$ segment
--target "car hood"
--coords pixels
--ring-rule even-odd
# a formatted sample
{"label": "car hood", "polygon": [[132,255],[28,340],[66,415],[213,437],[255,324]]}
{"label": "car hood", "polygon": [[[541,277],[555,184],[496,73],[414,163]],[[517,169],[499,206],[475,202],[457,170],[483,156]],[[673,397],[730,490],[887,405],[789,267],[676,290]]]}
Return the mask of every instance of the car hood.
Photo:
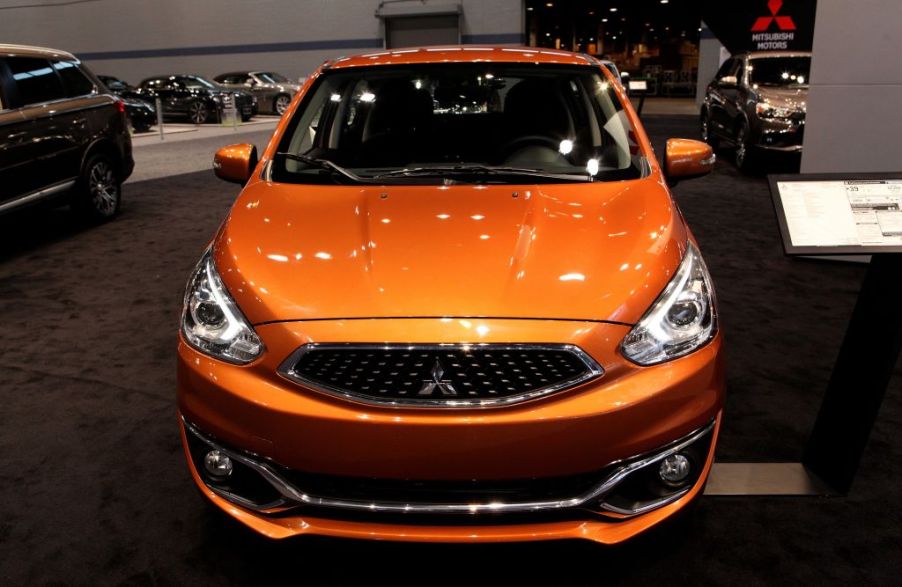
{"label": "car hood", "polygon": [[333,186],[272,184],[258,179],[241,193],[213,244],[216,263],[225,284],[251,322],[338,318],[385,317],[494,317],[593,320],[635,323],[666,285],[682,258],[688,232],[663,182],[655,175],[644,180],[525,186]]}
{"label": "car hood", "polygon": [[808,91],[808,87],[788,88],[759,86],[757,89],[759,99],[765,101],[774,106],[794,109],[804,111],[806,107]]}

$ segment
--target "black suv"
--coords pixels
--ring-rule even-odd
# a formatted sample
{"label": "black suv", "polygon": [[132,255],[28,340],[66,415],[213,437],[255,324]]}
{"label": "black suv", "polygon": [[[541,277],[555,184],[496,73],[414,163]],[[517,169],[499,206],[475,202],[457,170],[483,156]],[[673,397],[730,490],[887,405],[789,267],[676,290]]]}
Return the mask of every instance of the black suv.
{"label": "black suv", "polygon": [[702,139],[715,147],[723,141],[735,147],[735,162],[744,172],[754,166],[754,157],[764,151],[777,152],[801,152],[805,120],[811,54],[807,52],[763,52],[738,55],[730,58],[723,64],[708,87],[700,115]]}
{"label": "black suv", "polygon": [[126,113],[132,128],[136,133],[147,132],[157,119],[155,107],[141,98],[135,88],[118,78],[110,76],[98,75],[98,77],[110,92],[122,99],[126,107]]}
{"label": "black suv", "polygon": [[49,49],[0,44],[0,214],[34,203],[60,198],[67,198],[76,209],[95,219],[102,220],[113,217],[119,211],[122,183],[133,171],[132,147],[122,100],[106,93],[103,84],[70,53]]}
{"label": "black suv", "polygon": [[138,92],[142,98],[151,101],[159,97],[163,115],[185,117],[193,123],[200,124],[221,119],[224,110],[233,105],[243,121],[249,120],[256,112],[256,99],[250,93],[242,91],[231,91],[198,75],[170,75],[144,79],[139,85]]}

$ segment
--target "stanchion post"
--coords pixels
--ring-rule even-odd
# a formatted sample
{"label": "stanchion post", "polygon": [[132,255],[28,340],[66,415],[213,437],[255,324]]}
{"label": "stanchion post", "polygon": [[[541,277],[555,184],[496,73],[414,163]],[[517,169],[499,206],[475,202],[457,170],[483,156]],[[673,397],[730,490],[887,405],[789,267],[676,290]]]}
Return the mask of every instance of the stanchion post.
{"label": "stanchion post", "polygon": [[157,120],[157,124],[159,131],[160,139],[162,142],[164,138],[163,117],[161,100],[158,96],[155,100],[155,104]]}

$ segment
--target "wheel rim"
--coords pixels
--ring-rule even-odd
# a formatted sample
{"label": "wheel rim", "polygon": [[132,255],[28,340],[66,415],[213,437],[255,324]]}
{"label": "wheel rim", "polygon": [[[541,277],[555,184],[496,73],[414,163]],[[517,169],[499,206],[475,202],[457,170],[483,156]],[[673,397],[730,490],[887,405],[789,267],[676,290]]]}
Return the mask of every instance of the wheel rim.
{"label": "wheel rim", "polygon": [[193,103],[190,110],[191,119],[194,123],[199,124],[204,122],[207,116],[206,109],[203,104],[199,103]]}
{"label": "wheel rim", "polygon": [[744,129],[740,129],[740,130],[737,136],[736,154],[735,156],[737,165],[741,166],[744,162],[747,152],[747,148],[745,140],[745,134],[746,134]]}
{"label": "wheel rim", "polygon": [[88,175],[88,186],[91,197],[92,204],[97,212],[104,216],[111,216],[116,210],[119,197],[119,190],[113,170],[109,163],[105,161],[98,161],[91,168]]}
{"label": "wheel rim", "polygon": [[289,104],[289,99],[285,96],[280,96],[276,101],[275,107],[278,114],[280,115],[284,114],[284,113],[287,108]]}

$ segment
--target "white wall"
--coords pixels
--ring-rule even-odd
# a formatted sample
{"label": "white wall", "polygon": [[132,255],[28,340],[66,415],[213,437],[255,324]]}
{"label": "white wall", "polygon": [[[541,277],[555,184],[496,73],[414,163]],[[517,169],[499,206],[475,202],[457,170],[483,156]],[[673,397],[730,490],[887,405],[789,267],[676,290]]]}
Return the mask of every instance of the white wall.
{"label": "white wall", "polygon": [[802,167],[803,173],[850,172],[892,172],[902,170],[899,142],[902,138],[902,117],[899,112],[902,101],[902,38],[899,27],[902,22],[902,3],[898,0],[819,0],[817,5],[812,68],[808,101]]}
{"label": "white wall", "polygon": [[705,97],[708,84],[712,81],[723,62],[729,57],[729,53],[716,37],[712,34],[705,23],[703,21],[699,45],[699,55],[698,74],[696,96],[696,105],[700,107]]}
{"label": "white wall", "polygon": [[[232,69],[273,69],[291,77],[307,75],[327,58],[369,51],[383,46],[382,22],[375,16],[380,0],[87,0],[80,3],[56,6],[52,0],[0,0],[0,42],[48,46],[82,54],[86,63],[96,72],[121,77],[133,83],[145,77],[162,73],[197,73],[211,76]],[[461,23],[464,42],[516,41],[524,32],[523,0],[425,0],[426,4],[461,4],[463,11]],[[410,6],[422,5],[421,0],[408,0]]]}

